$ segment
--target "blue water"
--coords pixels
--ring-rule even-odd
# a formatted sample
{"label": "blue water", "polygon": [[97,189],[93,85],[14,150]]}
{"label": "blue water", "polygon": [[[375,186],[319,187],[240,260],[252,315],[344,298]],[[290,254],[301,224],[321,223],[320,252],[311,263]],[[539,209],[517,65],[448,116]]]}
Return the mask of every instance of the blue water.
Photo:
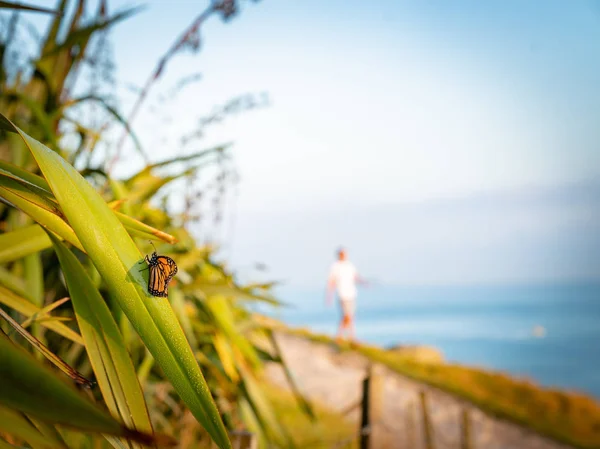
{"label": "blue water", "polygon": [[[585,392],[600,398],[600,284],[578,284],[574,285],[554,285],[418,287],[371,287],[360,290],[356,321],[357,336],[360,340],[385,346],[392,344],[422,344],[435,346],[443,351],[446,360],[510,373],[515,376],[529,378],[543,385]],[[271,315],[297,326],[307,326],[318,332],[334,334],[337,326],[338,312],[336,307],[325,307],[323,291],[303,291],[298,289],[282,288],[277,294],[292,307]],[[541,324],[546,330],[545,338],[537,338],[532,335],[532,328]]]}

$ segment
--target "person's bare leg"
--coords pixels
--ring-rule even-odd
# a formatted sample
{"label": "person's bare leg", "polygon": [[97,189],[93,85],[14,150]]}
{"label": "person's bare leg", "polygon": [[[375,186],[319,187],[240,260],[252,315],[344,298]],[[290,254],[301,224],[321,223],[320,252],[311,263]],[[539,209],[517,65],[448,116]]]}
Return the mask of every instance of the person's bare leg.
{"label": "person's bare leg", "polygon": [[346,332],[346,337],[349,339],[351,339],[351,324],[352,318],[350,314],[348,314],[345,320],[344,324],[344,328]]}
{"label": "person's bare leg", "polygon": [[336,343],[341,343],[341,342],[343,338],[343,333],[346,326],[346,313],[344,305],[344,303],[340,303],[340,307],[342,312],[342,315],[339,322],[336,338]]}
{"label": "person's bare leg", "polygon": [[336,341],[339,342],[342,340],[342,334],[345,327],[345,325],[344,318],[342,317],[339,323],[339,324],[336,336]]}
{"label": "person's bare leg", "polygon": [[350,315],[349,325],[348,327],[349,329],[350,339],[353,343],[355,340],[355,331],[354,316]]}
{"label": "person's bare leg", "polygon": [[346,338],[350,338],[351,337],[352,315],[348,312],[345,317],[343,324],[344,322],[343,330],[344,328]]}

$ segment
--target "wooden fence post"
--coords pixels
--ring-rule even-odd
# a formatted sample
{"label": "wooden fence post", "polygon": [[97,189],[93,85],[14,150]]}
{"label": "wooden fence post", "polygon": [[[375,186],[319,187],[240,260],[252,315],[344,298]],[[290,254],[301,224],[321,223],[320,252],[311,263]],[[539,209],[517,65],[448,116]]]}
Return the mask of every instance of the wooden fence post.
{"label": "wooden fence post", "polygon": [[461,413],[461,449],[473,449],[472,442],[471,429],[471,425],[469,413],[467,409],[463,409]]}
{"label": "wooden fence post", "polygon": [[426,395],[424,391],[420,391],[420,398],[422,414],[423,432],[424,432],[425,448],[428,449],[434,449],[433,434],[428,408],[427,406]]}
{"label": "wooden fence post", "polygon": [[367,376],[363,382],[362,418],[359,438],[360,442],[360,449],[380,449],[384,448],[383,433],[383,427],[380,422],[383,416],[383,389],[384,385],[383,366],[376,364],[371,364],[369,368]]}

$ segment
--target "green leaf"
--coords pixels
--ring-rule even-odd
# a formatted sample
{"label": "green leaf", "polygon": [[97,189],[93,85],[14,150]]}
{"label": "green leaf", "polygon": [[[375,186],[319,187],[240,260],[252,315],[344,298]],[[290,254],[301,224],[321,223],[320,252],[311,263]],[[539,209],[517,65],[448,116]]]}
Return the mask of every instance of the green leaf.
{"label": "green leaf", "polygon": [[225,337],[223,333],[218,333],[218,332],[213,335],[213,345],[221,363],[224,371],[231,380],[232,382],[237,383],[239,380],[239,375],[236,368],[232,349],[228,341]]}
{"label": "green leaf", "polygon": [[209,297],[219,295],[225,296],[234,299],[264,302],[274,306],[285,306],[285,304],[276,299],[269,296],[259,295],[245,290],[238,287],[231,281],[223,280],[215,281],[211,282],[201,278],[199,278],[191,284],[185,286],[183,291],[190,292],[196,292],[200,294],[200,296]]}
{"label": "green leaf", "polygon": [[179,320],[190,345],[194,351],[197,347],[197,343],[190,320],[186,312],[185,307],[185,300],[184,296],[182,292],[179,288],[174,288],[169,290],[171,298],[170,298],[172,306]]}
{"label": "green leaf", "polygon": [[[4,263],[20,259],[30,254],[38,252],[51,246],[51,242],[47,235],[39,225],[35,224],[27,227],[17,229],[17,230],[2,234],[0,234],[0,263]],[[2,279],[0,276],[0,283]]]}
{"label": "green leaf", "polygon": [[244,390],[248,401],[254,413],[264,432],[272,436],[275,440],[285,444],[288,447],[294,447],[293,441],[288,433],[280,424],[270,403],[261,388],[260,384],[248,370],[240,363],[238,367],[241,376]]}
{"label": "green leaf", "polygon": [[29,184],[44,190],[49,194],[51,194],[51,190],[48,184],[43,178],[14,165],[0,160],[0,175],[7,176],[20,182]]}
{"label": "green leaf", "polygon": [[[0,183],[9,189],[13,193],[21,196],[31,202],[51,212],[57,212],[57,204],[49,186],[43,178],[28,172],[10,164],[0,161],[0,175],[10,179]],[[175,237],[139,221],[125,214],[115,211],[115,213],[131,234],[146,239],[159,239],[172,244],[178,242]]]}
{"label": "green leaf", "polygon": [[[16,411],[0,405],[0,431],[17,437],[27,442],[35,448],[53,448],[62,447],[59,441],[42,434],[24,415]],[[14,448],[13,445],[8,447]]]}
{"label": "green leaf", "polygon": [[72,386],[64,381],[48,368],[37,361],[29,354],[10,341],[4,333],[0,331],[0,385],[0,403],[12,409],[17,410],[51,423],[59,424],[78,429],[91,432],[97,432],[120,436],[148,443],[154,441],[152,437],[127,428],[92,403]]}
{"label": "green leaf", "polygon": [[243,421],[248,429],[250,431],[258,435],[259,445],[260,448],[264,448],[268,447],[268,441],[266,437],[265,433],[254,410],[249,402],[246,398],[242,397],[239,402],[240,413]]}
{"label": "green leaf", "polygon": [[32,191],[25,189],[23,185],[11,179],[0,177],[0,198],[4,199],[28,215],[40,224],[71,243],[79,249],[85,251],[79,240],[73,230],[61,217],[58,210],[54,209],[52,205],[47,203],[42,197],[35,195]]}
{"label": "green leaf", "polygon": [[85,378],[51,351],[37,339],[23,328],[19,323],[12,319],[4,310],[0,309],[0,317],[7,321],[13,328],[52,363],[58,368],[78,383],[87,387],[92,387],[92,382]]}
{"label": "green leaf", "polygon": [[[41,313],[41,310],[36,306],[26,299],[19,296],[2,286],[0,286],[0,303],[5,305],[28,317],[30,317]],[[60,322],[54,321],[40,321],[41,325],[76,343],[83,345],[83,340],[80,335]]]}
{"label": "green leaf", "polygon": [[0,449],[19,449],[18,446],[15,446],[8,443],[3,439],[0,436]]}
{"label": "green leaf", "polygon": [[206,303],[213,316],[215,323],[217,323],[221,332],[226,336],[228,341],[235,345],[240,352],[245,358],[245,360],[255,368],[260,367],[260,361],[256,352],[248,340],[246,336],[239,333],[233,315],[230,304],[224,296],[212,296]]}
{"label": "green leaf", "polygon": [[1,129],[5,131],[16,133],[14,126],[11,121],[2,114],[0,114],[0,129]]}
{"label": "green leaf", "polygon": [[39,253],[31,254],[25,257],[24,261],[26,289],[31,296],[35,305],[39,307],[43,307],[44,295],[44,281],[42,264]]}
{"label": "green leaf", "polygon": [[126,201],[129,193],[123,182],[116,180],[112,178],[108,178],[109,184],[116,200],[120,200],[123,204],[122,209],[126,215],[130,216],[133,215],[132,207],[131,203]]}
{"label": "green leaf", "polygon": [[285,361],[285,358],[277,340],[277,339],[272,330],[265,330],[275,351],[275,354],[278,358],[283,369],[289,385],[301,409],[314,421],[316,416],[310,404],[301,392],[290,370],[288,365]]}
{"label": "green leaf", "polygon": [[112,296],[126,315],[181,398],[218,445],[223,449],[231,447],[230,441],[211,394],[184,334],[167,299],[154,297],[147,292],[147,273],[139,271],[146,267],[138,249],[121,223],[102,198],[82,176],[60,156],[29,136],[5,119],[14,132],[18,132],[27,145],[50,186],[64,214],[107,285]]}
{"label": "green leaf", "polygon": [[60,216],[60,212],[57,207],[57,205],[53,200],[48,198],[43,192],[36,188],[21,184],[13,179],[6,177],[0,177],[0,187],[11,192],[12,197],[17,196],[47,211]]}
{"label": "green leaf", "polygon": [[47,13],[55,15],[60,15],[60,10],[54,10],[46,8],[36,7],[38,6],[25,5],[25,4],[6,1],[0,1],[0,9],[10,9],[26,11],[35,12],[40,12]]}
{"label": "green leaf", "polygon": [[13,274],[9,271],[2,267],[0,267],[0,284],[6,287],[16,294],[25,298],[29,300],[30,302],[35,303],[33,296],[28,293],[25,289],[25,283],[23,279]]}
{"label": "green leaf", "polygon": [[117,22],[126,18],[140,11],[141,7],[135,7],[124,11],[108,19],[102,19],[88,26],[73,30],[69,33],[64,41],[60,44],[55,46],[41,56],[42,59],[55,54],[64,49],[68,49],[74,45],[78,45],[88,40],[95,32],[111,26]]}
{"label": "green leaf", "polygon": [[115,211],[116,216],[127,229],[130,234],[146,239],[161,240],[171,244],[177,243],[177,239],[173,236],[141,222],[125,214]]}
{"label": "green leaf", "polygon": [[32,97],[21,91],[14,91],[5,92],[4,97],[9,101],[18,102],[21,107],[27,107],[33,116],[31,120],[36,122],[38,130],[42,131],[42,139],[50,143],[54,148],[58,147],[56,140],[56,134],[53,129],[53,124],[49,115],[47,114],[39,100],[34,97]]}
{"label": "green leaf", "polygon": [[[36,306],[43,307],[44,297],[44,279],[42,262],[40,253],[36,253],[26,256],[23,261],[24,275],[28,296]],[[32,328],[32,332],[36,339],[43,341],[43,328],[42,330],[37,322]]]}
{"label": "green leaf", "polygon": [[53,318],[57,319],[60,317],[51,317],[48,313],[71,299],[69,297],[65,297],[52,303],[45,307],[40,310],[39,314],[35,314],[30,317],[21,324],[22,328],[27,328],[31,324],[38,321],[41,321]]}
{"label": "green leaf", "polygon": [[138,369],[137,374],[138,379],[140,384],[143,385],[146,383],[147,378],[154,363],[154,359],[151,354],[147,349],[144,358]]}
{"label": "green leaf", "polygon": [[153,169],[167,166],[173,164],[183,162],[188,162],[206,157],[207,156],[215,154],[223,154],[231,144],[227,144],[221,146],[201,151],[185,156],[178,156],[174,158],[170,158],[154,164],[148,165],[143,169],[131,177],[126,182],[126,184],[130,185],[135,182],[150,175]]}
{"label": "green leaf", "polygon": [[[43,50],[54,44],[63,21],[67,17],[61,14],[55,16],[52,21],[48,29],[47,37],[42,46]],[[60,0],[60,2],[57,6],[57,11],[65,11],[67,4],[67,0]]]}
{"label": "green leaf", "polygon": [[108,307],[78,259],[55,237],[51,236],[69,291],[79,326],[91,364],[104,399],[113,416],[118,416],[128,427],[147,433],[152,433],[152,427],[141,388],[132,362],[116,323]]}
{"label": "green leaf", "polygon": [[73,99],[63,104],[60,110],[56,111],[57,116],[61,114],[63,108],[67,108],[80,103],[92,101],[99,103],[106,111],[116,119],[116,121],[122,125],[131,138],[137,151],[141,156],[145,162],[149,161],[148,157],[143,148],[137,136],[131,128],[127,120],[114,108],[107,103],[105,99],[96,95],[87,95],[83,97]]}
{"label": "green leaf", "polygon": [[[12,193],[19,195],[31,202],[51,212],[57,212],[57,204],[49,186],[43,178],[21,169],[13,165],[0,161],[0,175],[10,179],[0,184],[10,189]],[[115,213],[131,234],[138,236],[142,238],[159,239],[172,244],[178,242],[175,237],[139,221],[125,214],[115,211]],[[111,181],[111,185],[121,185],[115,181]]]}
{"label": "green leaf", "polygon": [[31,416],[27,416],[27,418],[39,431],[47,440],[52,441],[57,441],[61,443],[61,448],[67,449],[68,447],[59,431],[54,426],[44,422],[42,420],[35,418]]}
{"label": "green leaf", "polygon": [[164,186],[178,177],[172,176],[160,177],[149,174],[147,175],[136,179],[135,184],[126,184],[126,186],[129,190],[129,194],[127,198],[127,201],[133,204],[140,204],[152,197]]}

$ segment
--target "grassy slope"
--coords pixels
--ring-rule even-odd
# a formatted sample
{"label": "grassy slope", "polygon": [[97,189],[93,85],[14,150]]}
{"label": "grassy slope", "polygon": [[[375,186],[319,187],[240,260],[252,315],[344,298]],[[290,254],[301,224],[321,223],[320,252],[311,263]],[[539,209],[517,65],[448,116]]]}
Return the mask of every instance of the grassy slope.
{"label": "grassy slope", "polygon": [[356,426],[352,426],[341,414],[330,410],[321,405],[311,402],[316,417],[316,421],[311,421],[309,417],[301,410],[292,394],[274,386],[269,386],[267,394],[281,423],[290,433],[298,448],[327,449],[344,442],[349,443],[343,445],[344,449],[355,449],[357,432]]}
{"label": "grassy slope", "polygon": [[[452,364],[430,364],[418,363],[408,357],[374,346],[360,344],[352,348],[347,344],[342,344],[342,349],[357,351],[374,361],[382,363],[401,374],[416,380],[438,388],[470,402],[490,414],[516,423],[532,429],[550,438],[584,449],[600,448],[600,404],[588,396],[541,387],[532,382],[515,379],[505,374]],[[315,334],[305,329],[291,329],[270,320],[274,328],[318,342],[332,344],[333,340],[328,336]]]}

